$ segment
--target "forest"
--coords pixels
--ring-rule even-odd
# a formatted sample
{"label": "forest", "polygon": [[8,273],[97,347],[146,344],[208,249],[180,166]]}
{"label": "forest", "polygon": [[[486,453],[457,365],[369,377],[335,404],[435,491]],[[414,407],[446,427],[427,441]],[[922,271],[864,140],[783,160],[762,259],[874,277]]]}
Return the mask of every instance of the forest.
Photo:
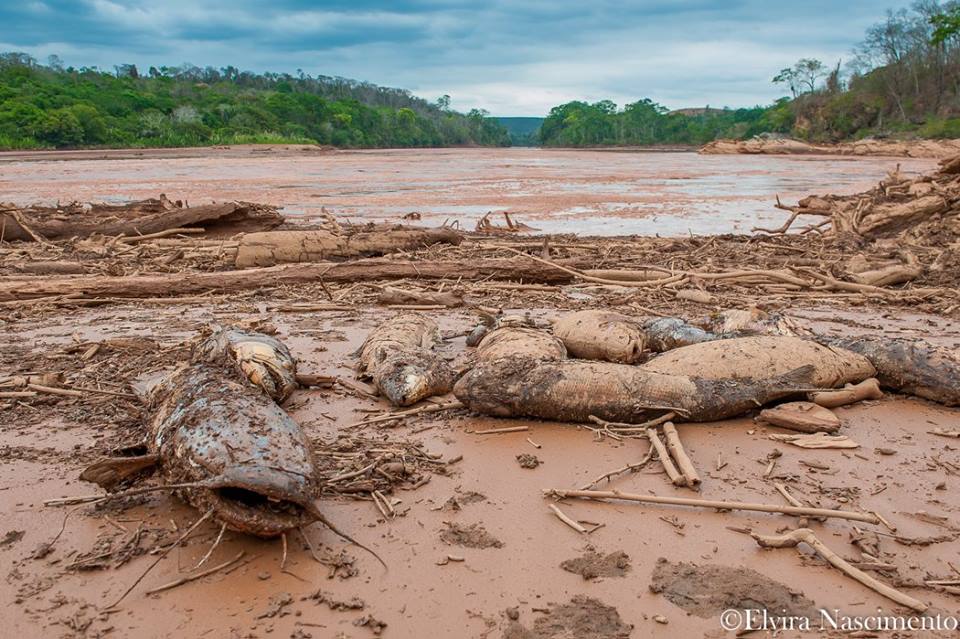
{"label": "forest", "polygon": [[89,67],[67,67],[54,55],[44,65],[24,53],[1,53],[0,58],[0,149],[98,147],[156,147],[256,143],[310,143],[347,148],[428,147],[463,145],[509,145],[507,130],[481,109],[462,114],[451,110],[448,95],[432,103],[414,96],[410,92],[337,77],[269,73],[257,74],[232,67],[151,67],[145,72],[130,64],[119,65],[111,72]]}
{"label": "forest", "polygon": [[771,80],[788,94],[770,106],[739,109],[685,109],[672,112],[647,98],[619,108],[610,100],[593,103],[574,101],[553,108],[540,129],[540,143],[547,146],[686,144],[699,145],[718,138],[745,138],[764,133],[788,135],[814,142],[831,142],[869,137],[960,137],[960,3],[920,0],[907,9],[888,11],[884,20],[870,27],[848,60],[829,65],[808,57],[778,72]]}

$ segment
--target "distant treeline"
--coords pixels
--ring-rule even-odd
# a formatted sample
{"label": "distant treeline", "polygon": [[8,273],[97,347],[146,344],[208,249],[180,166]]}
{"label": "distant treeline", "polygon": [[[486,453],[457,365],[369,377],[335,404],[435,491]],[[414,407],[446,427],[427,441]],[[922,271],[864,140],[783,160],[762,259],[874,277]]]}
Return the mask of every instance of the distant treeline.
{"label": "distant treeline", "polygon": [[870,27],[846,64],[828,67],[820,60],[805,58],[776,74],[772,80],[790,93],[770,106],[741,109],[688,109],[672,112],[649,100],[641,100],[618,109],[612,102],[572,102],[554,107],[540,129],[540,143],[552,146],[680,144],[702,144],[718,138],[746,138],[762,133],[784,134],[818,143],[872,137],[960,137],[960,2],[941,3],[934,0],[918,0],[909,10],[889,11],[884,21]]}
{"label": "distant treeline", "polygon": [[507,131],[484,111],[476,110],[464,115],[450,110],[448,96],[432,104],[407,92],[337,77],[247,72],[231,66],[219,69],[189,66],[150,68],[144,72],[132,65],[119,65],[111,72],[85,67],[66,67],[53,55],[44,66],[23,53],[0,53],[0,149],[109,146],[128,147],[194,146],[241,143],[313,143],[356,148],[510,144]]}

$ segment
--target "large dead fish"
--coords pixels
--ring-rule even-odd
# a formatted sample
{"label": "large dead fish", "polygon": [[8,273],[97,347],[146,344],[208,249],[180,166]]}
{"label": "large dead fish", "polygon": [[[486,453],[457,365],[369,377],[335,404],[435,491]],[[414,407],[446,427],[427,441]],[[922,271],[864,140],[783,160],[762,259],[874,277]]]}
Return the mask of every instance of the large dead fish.
{"label": "large dead fish", "polygon": [[296,376],[296,361],[285,344],[273,337],[262,333],[235,328],[216,327],[210,336],[194,348],[194,361],[202,361],[236,367],[240,373],[280,403],[287,399],[297,387]]}
{"label": "large dead fish", "polygon": [[553,327],[554,335],[561,340],[571,356],[579,359],[598,360],[629,364],[641,362],[645,355],[647,337],[643,322],[619,313],[602,310],[585,310],[569,314],[556,321]]}
{"label": "large dead fish", "polygon": [[205,363],[194,363],[180,368],[154,386],[147,395],[150,422],[145,454],[135,458],[114,458],[100,461],[85,470],[80,478],[109,487],[132,472],[156,465],[164,482],[170,484],[188,483],[193,486],[177,491],[182,498],[202,512],[212,511],[214,518],[233,530],[268,537],[324,519],[313,503],[317,493],[316,472],[310,443],[301,429],[269,395],[226,373],[222,367]]}
{"label": "large dead fish", "polygon": [[811,385],[821,388],[836,388],[848,383],[857,383],[874,376],[877,372],[866,357],[842,348],[822,345],[814,341],[791,336],[755,336],[719,340],[690,345],[664,352],[639,367],[645,371],[677,375],[695,375],[705,379],[724,380],[751,380],[781,376],[799,367],[812,366]]}
{"label": "large dead fish", "polygon": [[359,351],[360,373],[371,378],[376,388],[396,406],[409,406],[427,397],[449,393],[456,378],[455,372],[433,349],[439,338],[439,328],[433,320],[421,315],[408,313],[399,315],[383,323],[369,334]]}
{"label": "large dead fish", "polygon": [[827,344],[858,353],[870,361],[877,370],[877,377],[882,387],[914,395],[950,406],[960,406],[960,355],[948,349],[934,346],[923,340],[915,339],[883,337],[854,337],[850,338],[820,338]]}
{"label": "large dead fish", "polygon": [[689,375],[675,375],[651,372],[636,366],[579,360],[545,361],[523,356],[508,356],[492,360],[482,360],[457,382],[453,392],[461,402],[479,413],[500,417],[517,416],[535,417],[560,421],[587,422],[591,415],[610,421],[638,423],[668,411],[675,411],[684,421],[713,421],[731,417],[810,387],[814,366],[802,366],[786,374],[756,379],[707,379],[696,376],[694,367]]}
{"label": "large dead fish", "polygon": [[765,313],[757,309],[726,311],[712,315],[697,323],[691,323],[679,318],[636,318],[605,310],[587,310],[571,313],[559,319],[554,325],[554,334],[562,340],[571,356],[576,358],[624,363],[640,363],[652,353],[660,353],[684,346],[734,337],[753,335],[793,335],[796,329],[786,318]]}

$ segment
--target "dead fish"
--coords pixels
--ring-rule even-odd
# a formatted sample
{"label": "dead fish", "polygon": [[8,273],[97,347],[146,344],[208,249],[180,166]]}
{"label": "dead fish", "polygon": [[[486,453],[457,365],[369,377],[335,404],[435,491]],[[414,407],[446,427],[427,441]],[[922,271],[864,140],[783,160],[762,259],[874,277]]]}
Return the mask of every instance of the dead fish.
{"label": "dead fish", "polygon": [[807,388],[815,371],[813,366],[802,366],[783,375],[751,380],[707,379],[693,375],[673,375],[646,371],[637,366],[580,360],[542,361],[522,356],[508,356],[492,360],[482,360],[456,383],[454,392],[458,399],[476,412],[499,417],[522,416],[573,422],[587,422],[591,415],[610,421],[638,423],[668,411],[676,412],[680,421],[711,421],[729,418]]}
{"label": "dead fish", "polygon": [[567,351],[562,341],[546,332],[524,327],[506,325],[495,329],[485,335],[477,347],[477,358],[490,360],[507,355],[521,355],[542,360],[557,360],[566,359]]}
{"label": "dead fish", "polygon": [[372,378],[377,389],[394,404],[400,406],[408,406],[430,396],[446,394],[450,391],[456,378],[455,371],[432,349],[439,340],[439,328],[433,320],[419,314],[402,314],[388,320],[371,332],[359,350],[360,373]]}
{"label": "dead fish", "polygon": [[825,343],[860,354],[870,361],[877,370],[877,377],[882,387],[934,401],[949,406],[960,406],[960,357],[948,349],[934,346],[924,340],[886,337],[855,337],[851,338],[821,338]]}
{"label": "dead fish", "polygon": [[649,350],[659,353],[690,345],[717,340],[720,336],[688,323],[680,318],[659,318],[648,322],[644,329]]}
{"label": "dead fish", "polygon": [[235,328],[217,327],[212,334],[194,348],[194,361],[200,361],[234,366],[251,382],[262,389],[279,403],[284,402],[297,387],[296,376],[297,362],[284,343],[273,337],[262,333]]}
{"label": "dead fish", "polygon": [[264,537],[273,537],[323,519],[313,503],[317,492],[316,471],[310,443],[300,427],[265,393],[225,374],[222,368],[204,362],[183,366],[155,386],[149,393],[150,429],[146,454],[131,458],[118,457],[100,461],[85,470],[80,478],[108,487],[116,482],[117,476],[156,465],[165,484],[191,483],[196,486],[178,490],[183,499],[202,512],[212,511],[213,517],[231,529]]}
{"label": "dead fish", "polygon": [[603,310],[585,310],[569,314],[559,319],[553,326],[553,332],[562,342],[571,356],[579,359],[598,360],[629,364],[636,363],[643,360],[647,339],[647,333],[642,322],[622,314]]}
{"label": "dead fish", "polygon": [[875,375],[874,366],[863,356],[842,348],[822,345],[811,340],[787,336],[754,336],[719,340],[684,346],[661,354],[640,366],[644,371],[677,375],[695,375],[707,379],[758,379],[776,377],[802,366],[811,365],[813,369],[811,384],[819,388],[836,388],[848,383],[857,383]]}
{"label": "dead fish", "polygon": [[651,353],[660,353],[686,346],[728,338],[755,335],[794,335],[797,329],[786,318],[767,314],[757,309],[745,310],[731,310],[713,315],[698,323],[692,323],[679,318],[635,318],[618,313],[602,310],[589,310],[572,313],[558,320],[554,326],[554,334],[562,340],[571,356],[576,358],[624,363],[640,363]]}

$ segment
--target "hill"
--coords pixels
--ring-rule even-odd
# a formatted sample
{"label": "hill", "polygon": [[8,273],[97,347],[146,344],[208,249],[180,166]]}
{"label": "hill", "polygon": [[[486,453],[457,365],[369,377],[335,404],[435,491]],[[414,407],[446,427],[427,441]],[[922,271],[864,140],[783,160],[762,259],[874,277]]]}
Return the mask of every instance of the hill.
{"label": "hill", "polygon": [[511,144],[515,146],[534,146],[539,144],[539,131],[544,119],[543,117],[498,117],[493,118],[506,129],[510,136]]}
{"label": "hill", "polygon": [[450,110],[448,98],[431,104],[405,91],[337,77],[245,72],[232,67],[152,67],[143,75],[134,65],[118,65],[112,74],[95,68],[64,67],[54,55],[47,66],[22,53],[0,53],[0,148],[153,147],[248,143],[312,143],[355,148],[509,144],[509,135],[503,127],[478,109],[464,115]]}

